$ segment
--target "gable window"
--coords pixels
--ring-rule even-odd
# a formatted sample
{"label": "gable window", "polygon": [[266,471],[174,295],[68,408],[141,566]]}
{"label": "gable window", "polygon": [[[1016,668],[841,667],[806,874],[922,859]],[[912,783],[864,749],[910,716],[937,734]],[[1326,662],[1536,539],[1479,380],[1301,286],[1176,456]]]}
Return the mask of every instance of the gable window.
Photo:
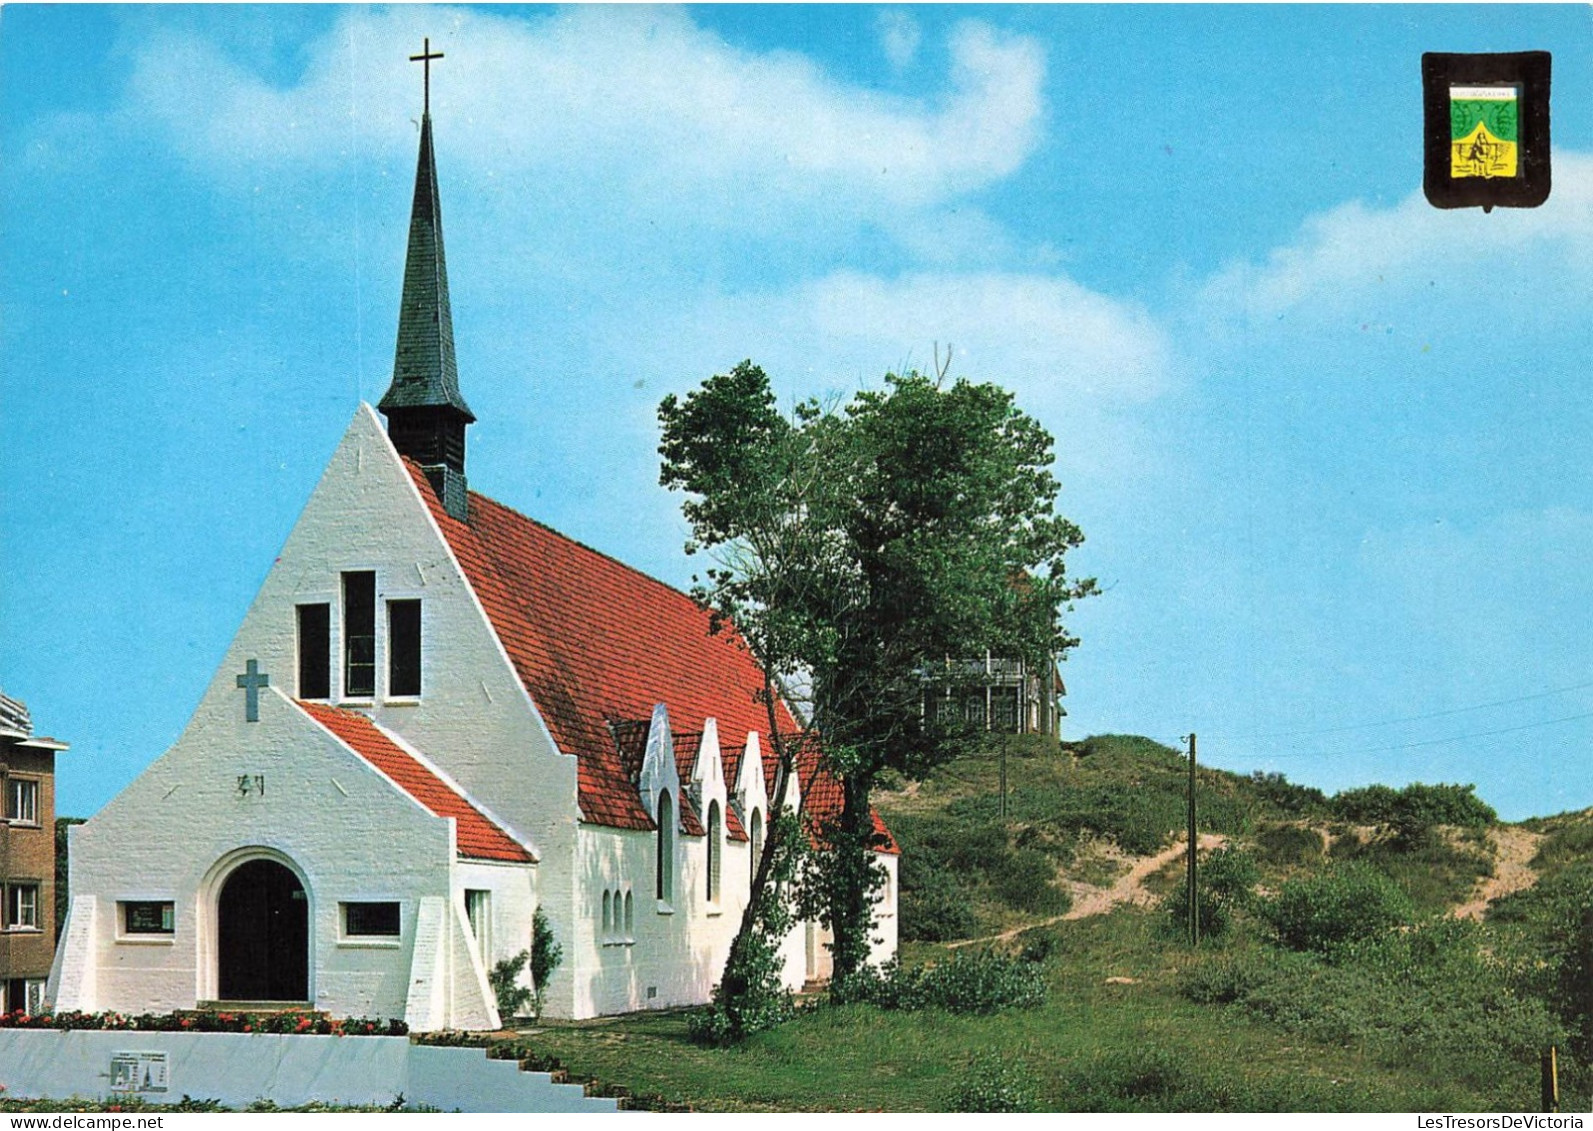
{"label": "gable window", "polygon": [[174,904],[170,901],[125,901],[120,904],[122,915],[123,933],[129,935],[172,935],[174,931]]}
{"label": "gable window", "polygon": [[388,902],[348,902],[342,904],[345,936],[352,938],[397,938],[400,934],[400,920],[399,905],[396,901]]}
{"label": "gable window", "polygon": [[707,828],[707,898],[710,903],[718,903],[720,896],[722,860],[721,835],[721,815],[718,801],[714,800],[709,805]]}
{"label": "gable window", "polygon": [[39,885],[35,883],[17,883],[8,885],[5,892],[4,925],[7,930],[36,930],[39,926]]}
{"label": "gable window", "polygon": [[367,698],[375,695],[375,574],[371,571],[353,571],[342,574],[343,593],[344,697]]}
{"label": "gable window", "polygon": [[323,603],[297,606],[298,680],[298,696],[302,699],[327,699],[331,698],[330,681],[330,605]]}
{"label": "gable window", "polygon": [[24,778],[10,778],[6,790],[6,820],[13,822],[27,824],[38,824],[38,781]]}
{"label": "gable window", "polygon": [[662,791],[659,796],[657,810],[657,825],[656,898],[665,903],[673,900],[673,864],[675,836],[675,818],[673,804],[668,791]]}
{"label": "gable window", "polygon": [[749,891],[755,883],[763,849],[763,824],[761,811],[754,809],[751,816],[750,827],[750,862]]}
{"label": "gable window", "polygon": [[421,692],[421,602],[417,600],[394,600],[388,602],[388,657],[389,661],[388,692],[389,696],[419,696]]}

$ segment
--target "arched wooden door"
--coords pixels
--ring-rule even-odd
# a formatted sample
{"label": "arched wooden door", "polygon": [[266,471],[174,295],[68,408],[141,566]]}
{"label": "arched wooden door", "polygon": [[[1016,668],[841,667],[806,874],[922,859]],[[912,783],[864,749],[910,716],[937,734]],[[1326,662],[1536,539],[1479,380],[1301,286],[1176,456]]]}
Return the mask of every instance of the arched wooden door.
{"label": "arched wooden door", "polygon": [[309,900],[295,873],[275,860],[255,859],[238,866],[227,878],[218,896],[218,997],[227,1001],[307,1001],[309,960]]}

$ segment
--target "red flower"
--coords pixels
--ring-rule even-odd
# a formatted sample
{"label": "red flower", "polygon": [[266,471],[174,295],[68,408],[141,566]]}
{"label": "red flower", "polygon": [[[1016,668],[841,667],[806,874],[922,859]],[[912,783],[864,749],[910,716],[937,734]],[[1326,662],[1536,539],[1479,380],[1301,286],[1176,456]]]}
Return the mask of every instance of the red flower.
{"label": "red flower", "polygon": [[191,1018],[184,1017],[180,1023],[181,1027],[186,1029],[192,1026],[193,1022]]}

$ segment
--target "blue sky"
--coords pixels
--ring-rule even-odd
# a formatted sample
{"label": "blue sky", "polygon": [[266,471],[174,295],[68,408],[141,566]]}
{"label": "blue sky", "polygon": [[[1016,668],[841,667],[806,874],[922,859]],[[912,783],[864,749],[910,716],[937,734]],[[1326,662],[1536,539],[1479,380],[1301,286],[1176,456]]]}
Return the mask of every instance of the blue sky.
{"label": "blue sky", "polygon": [[[592,8],[92,7],[8,5],[0,13],[0,684],[73,749],[60,758],[60,812],[89,815],[175,740],[348,421],[389,380],[421,93],[411,55],[426,35],[447,56],[433,71],[433,104],[461,380],[479,422],[469,434],[472,486],[677,585],[691,578],[677,499],[657,487],[655,405],[750,355],[789,397],[849,391],[953,344],[955,373],[1005,384],[1057,437],[1063,509],[1088,535],[1073,565],[1106,589],[1072,613],[1067,732],[1200,733],[1203,760],[1337,789],[1370,781],[1470,781],[1509,818],[1593,805],[1593,451],[1593,18],[1586,7],[816,7]],[[1533,50],[1553,52],[1553,195],[1539,210],[1437,212],[1421,198],[1421,52]]]}

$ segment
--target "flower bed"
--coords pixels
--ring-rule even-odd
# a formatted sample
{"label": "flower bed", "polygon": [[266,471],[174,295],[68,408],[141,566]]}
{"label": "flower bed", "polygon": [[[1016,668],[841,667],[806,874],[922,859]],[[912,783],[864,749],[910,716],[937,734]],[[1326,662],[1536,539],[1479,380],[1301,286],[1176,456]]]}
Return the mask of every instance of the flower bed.
{"label": "flower bed", "polygon": [[0,1028],[75,1030],[129,1030],[159,1032],[208,1032],[306,1034],[345,1036],[405,1036],[410,1030],[404,1020],[362,1017],[335,1019],[320,1013],[300,1011],[268,1012],[180,1011],[170,1013],[129,1015],[115,1012],[87,1013],[73,1011],[33,1014],[18,1010],[0,1015]]}

